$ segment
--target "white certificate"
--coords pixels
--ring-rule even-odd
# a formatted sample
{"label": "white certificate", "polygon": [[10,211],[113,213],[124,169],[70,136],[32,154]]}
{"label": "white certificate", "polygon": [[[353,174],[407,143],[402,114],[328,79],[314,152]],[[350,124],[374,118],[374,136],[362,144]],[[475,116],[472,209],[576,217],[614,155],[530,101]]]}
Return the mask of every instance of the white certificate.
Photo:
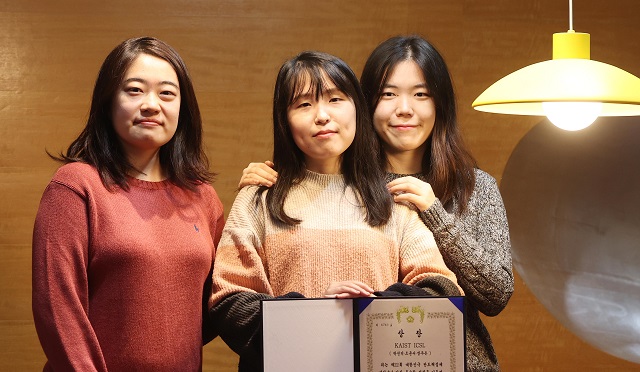
{"label": "white certificate", "polygon": [[311,372],[396,372],[419,371],[438,372],[443,371],[464,372],[465,365],[464,297],[409,297],[385,298],[378,297],[351,299],[275,299],[262,301],[262,338],[264,372],[298,371]]}
{"label": "white certificate", "polygon": [[465,371],[465,349],[463,304],[462,297],[448,298],[426,298],[404,297],[369,301],[360,298],[358,305],[360,371],[367,372],[400,371]]}
{"label": "white certificate", "polygon": [[300,371],[309,372],[349,372],[354,371],[353,306],[350,300],[322,299],[279,299],[262,301],[262,312],[263,352],[264,372]]}

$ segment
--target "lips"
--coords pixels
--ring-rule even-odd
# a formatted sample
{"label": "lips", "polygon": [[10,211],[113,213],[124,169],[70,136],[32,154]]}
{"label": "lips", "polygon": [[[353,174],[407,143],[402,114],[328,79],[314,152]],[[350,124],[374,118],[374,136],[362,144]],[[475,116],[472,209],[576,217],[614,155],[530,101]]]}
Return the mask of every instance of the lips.
{"label": "lips", "polygon": [[399,132],[405,132],[403,131],[411,132],[418,127],[418,125],[412,124],[392,124],[391,126],[390,124],[390,129]]}
{"label": "lips", "polygon": [[391,124],[390,126],[394,128],[414,128],[418,126],[417,124],[407,124],[401,123],[403,124]]}
{"label": "lips", "polygon": [[325,137],[330,135],[333,134],[337,133],[336,131],[328,130],[324,130],[319,132],[318,132],[312,137]]}
{"label": "lips", "polygon": [[150,126],[157,125],[162,125],[162,123],[160,120],[151,118],[145,118],[141,119],[136,119],[134,122],[134,124],[141,125],[152,125]]}

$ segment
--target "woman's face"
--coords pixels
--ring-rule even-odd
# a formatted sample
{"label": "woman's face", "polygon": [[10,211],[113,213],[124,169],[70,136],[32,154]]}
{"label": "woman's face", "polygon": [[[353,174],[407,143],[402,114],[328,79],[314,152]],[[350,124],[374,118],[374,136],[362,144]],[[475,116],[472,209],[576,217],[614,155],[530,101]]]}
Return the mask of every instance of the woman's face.
{"label": "woman's face", "polygon": [[124,79],[119,89],[116,93],[112,115],[114,128],[128,156],[132,157],[155,152],[163,145],[169,142],[174,135],[177,128],[181,101],[179,84],[176,72],[167,61],[147,54],[141,54],[135,58],[126,72]]}
{"label": "woman's face", "polygon": [[398,153],[410,151],[424,151],[425,142],[431,134],[435,123],[435,105],[429,93],[424,76],[418,65],[412,60],[406,60],[397,64],[392,70],[388,80],[383,88],[381,96],[374,112],[373,118],[375,130],[383,141],[386,153]]}
{"label": "woman's face", "polygon": [[341,156],[354,140],[356,128],[356,111],[354,103],[347,95],[336,88],[334,84],[327,80],[322,93],[317,99],[311,92],[311,87],[308,80],[302,92],[307,92],[296,99],[288,108],[288,120],[293,137],[295,143],[305,155],[307,169],[320,173],[335,174],[340,172]]}

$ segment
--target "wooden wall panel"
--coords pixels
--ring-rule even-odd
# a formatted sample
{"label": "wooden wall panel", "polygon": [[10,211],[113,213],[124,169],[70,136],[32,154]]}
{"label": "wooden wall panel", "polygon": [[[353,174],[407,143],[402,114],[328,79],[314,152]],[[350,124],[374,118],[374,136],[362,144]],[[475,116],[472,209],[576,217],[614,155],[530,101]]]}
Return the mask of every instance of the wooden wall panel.
{"label": "wooden wall panel", "polygon": [[[447,59],[457,91],[461,125],[466,139],[481,166],[499,180],[511,152],[521,138],[541,118],[501,116],[476,112],[469,107],[474,98],[493,82],[518,68],[550,58],[552,32],[565,32],[568,26],[568,4],[564,1],[461,0],[339,1],[170,0],[89,2],[78,0],[42,1],[34,0],[16,1],[0,0],[0,370],[39,371],[44,361],[31,318],[31,230],[40,195],[58,165],[46,157],[45,148],[54,153],[64,149],[84,126],[95,76],[104,57],[119,42],[131,36],[154,35],[168,42],[180,52],[190,68],[205,123],[205,140],[213,171],[219,172],[215,185],[228,212],[240,174],[247,162],[267,160],[271,153],[271,98],[276,71],[284,60],[304,49],[318,49],[341,56],[359,75],[367,55],[381,40],[396,34],[419,33],[431,40]],[[543,308],[517,276],[516,294],[499,317],[485,319],[505,371],[638,370],[638,366],[599,352],[570,334]],[[592,57],[640,75],[640,18],[637,0],[596,1],[584,0],[574,2],[574,28],[592,34]],[[238,359],[219,338],[204,348],[204,371],[234,371]]]}

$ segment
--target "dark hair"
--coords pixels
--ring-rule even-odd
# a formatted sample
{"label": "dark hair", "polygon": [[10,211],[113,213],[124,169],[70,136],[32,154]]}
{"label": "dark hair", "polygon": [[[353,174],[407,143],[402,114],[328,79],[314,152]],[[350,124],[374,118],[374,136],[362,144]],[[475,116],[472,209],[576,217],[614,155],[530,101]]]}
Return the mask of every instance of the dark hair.
{"label": "dark hair", "polygon": [[[369,113],[372,118],[384,87],[396,65],[401,62],[408,60],[414,61],[422,71],[429,92],[435,105],[436,115],[434,127],[431,135],[427,140],[427,146],[422,163],[422,172],[445,207],[449,207],[455,201],[459,204],[458,215],[465,211],[474,188],[476,162],[464,144],[457,122],[456,103],[452,81],[444,59],[432,45],[420,36],[395,36],[380,44],[370,55],[363,69],[361,80],[362,89],[369,105]],[[383,151],[384,161],[386,165],[386,156]]]}
{"label": "dark hair", "polygon": [[[368,114],[366,103],[356,76],[347,64],[337,57],[322,52],[305,51],[284,63],[278,74],[275,86],[273,106],[274,144],[273,160],[278,174],[278,182],[267,192],[266,201],[271,218],[284,224],[293,225],[302,222],[287,215],[282,207],[291,187],[305,177],[305,161],[304,154],[294,142],[288,119],[288,108],[302,94],[312,94],[317,98],[326,90],[327,80],[331,81],[338,89],[353,100],[356,111],[356,130],[354,140],[342,155],[341,170],[346,184],[355,188],[366,210],[366,221],[372,226],[384,225],[391,216],[392,200],[384,185],[384,171],[382,167],[380,148]],[[303,92],[308,82],[310,86],[311,92]],[[265,191],[264,186],[259,192]]]}
{"label": "dark hair", "polygon": [[212,181],[214,174],[209,171],[209,165],[202,143],[202,121],[192,82],[185,64],[180,56],[172,47],[160,40],[150,37],[140,37],[126,40],[112,50],[102,64],[94,87],[88,121],[82,132],[71,144],[64,155],[52,158],[66,163],[75,162],[85,162],[97,168],[103,183],[107,188],[116,185],[128,191],[127,175],[132,171],[137,171],[128,159],[113,126],[112,113],[115,97],[124,79],[127,70],[135,59],[142,54],[158,57],[168,62],[177,74],[181,98],[179,119],[176,132],[170,141],[161,147],[159,153],[160,164],[167,173],[169,180],[175,184],[186,189],[195,190],[195,185]]}

